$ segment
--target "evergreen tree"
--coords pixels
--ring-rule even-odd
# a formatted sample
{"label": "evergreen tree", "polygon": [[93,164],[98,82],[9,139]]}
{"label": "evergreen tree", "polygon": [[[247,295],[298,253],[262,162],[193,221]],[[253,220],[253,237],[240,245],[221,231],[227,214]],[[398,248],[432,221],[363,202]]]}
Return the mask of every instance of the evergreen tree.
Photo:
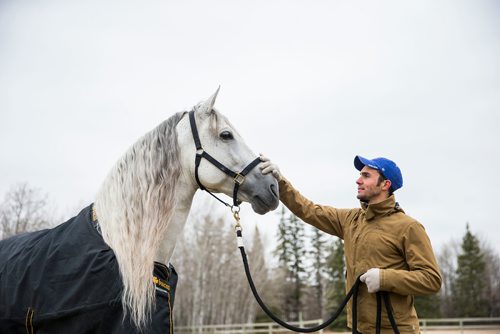
{"label": "evergreen tree", "polygon": [[420,319],[421,318],[441,318],[441,300],[439,294],[432,294],[434,295],[419,296],[415,296],[415,308]]}
{"label": "evergreen tree", "polygon": [[283,287],[287,289],[284,299],[284,308],[286,316],[290,321],[298,320],[302,294],[301,279],[303,277],[305,270],[304,262],[306,253],[305,248],[305,241],[304,224],[294,215],[290,213],[287,218],[285,209],[283,206],[280,216],[280,222],[278,228],[278,244],[274,253],[279,257],[280,266],[286,273],[286,283]]}
{"label": "evergreen tree", "polygon": [[252,268],[256,270],[255,271],[264,269],[265,276],[267,277],[266,263],[265,258],[265,248],[262,239],[260,231],[258,227],[259,226],[255,226],[254,234],[253,236],[251,249],[248,256],[249,262],[253,263],[252,264]]}
{"label": "evergreen tree", "polygon": [[288,228],[288,221],[286,215],[286,211],[283,205],[280,212],[280,220],[278,226],[277,237],[278,241],[277,246],[273,253],[278,257],[279,262],[279,266],[276,271],[276,276],[282,284],[278,285],[277,297],[280,302],[278,304],[278,309],[283,310],[283,316],[288,320],[292,312],[290,304],[288,301],[289,297],[289,293],[292,289],[291,283],[289,280],[291,273],[288,265],[291,260],[289,229]]}
{"label": "evergreen tree", "polygon": [[309,255],[311,260],[310,275],[312,279],[313,299],[315,305],[311,305],[315,310],[311,313],[316,314],[315,318],[322,318],[323,316],[322,312],[323,308],[324,291],[323,286],[324,276],[326,261],[327,248],[324,234],[318,228],[312,228],[311,243],[311,248]]}
{"label": "evergreen tree", "polygon": [[[342,239],[337,239],[332,246],[331,252],[328,257],[326,265],[328,277],[328,285],[326,295],[326,307],[329,314],[334,313],[339,307],[345,296],[346,285],[345,278],[345,268],[344,247]],[[345,309],[331,326],[335,328],[347,328],[347,313]]]}
{"label": "evergreen tree", "polygon": [[456,279],[453,288],[453,297],[456,317],[479,317],[488,316],[487,308],[484,306],[488,303],[485,297],[485,278],[486,272],[485,267],[486,265],[483,252],[481,251],[478,239],[471,233],[467,223],[465,236],[463,238],[461,248],[461,253],[457,259]]}
{"label": "evergreen tree", "polygon": [[[269,282],[268,276],[268,272],[265,259],[265,249],[258,226],[255,226],[251,250],[249,252],[248,257],[249,265],[251,266],[252,274],[254,281],[259,282],[259,290],[263,291],[267,290]],[[255,321],[261,310],[260,307],[254,299],[254,297],[250,289],[247,289],[246,297],[249,301],[247,302],[252,305],[247,315],[246,321],[250,323]]]}
{"label": "evergreen tree", "polygon": [[275,256],[278,256],[280,267],[287,268],[289,263],[291,259],[290,248],[290,241],[287,221],[285,208],[283,205],[280,212],[280,220],[278,225],[277,238],[278,243],[274,253]]}
{"label": "evergreen tree", "polygon": [[485,271],[486,273],[485,286],[486,284],[485,294],[488,300],[488,317],[496,317],[500,316],[500,255],[492,248],[485,242],[481,242],[481,248],[483,252],[486,265]]}
{"label": "evergreen tree", "polygon": [[298,219],[295,215],[291,214],[288,219],[290,235],[291,253],[291,260],[288,265],[291,273],[291,281],[293,285],[293,289],[290,297],[291,313],[291,320],[298,320],[301,307],[302,295],[302,284],[301,282],[305,272],[305,266],[304,262],[306,253],[304,240],[305,236],[304,229],[304,223]]}

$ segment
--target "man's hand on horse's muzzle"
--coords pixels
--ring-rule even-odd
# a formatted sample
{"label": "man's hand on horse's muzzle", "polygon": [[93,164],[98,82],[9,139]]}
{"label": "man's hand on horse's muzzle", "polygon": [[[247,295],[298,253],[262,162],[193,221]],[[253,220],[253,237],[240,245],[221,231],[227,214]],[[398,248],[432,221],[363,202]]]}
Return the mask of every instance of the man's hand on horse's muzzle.
{"label": "man's hand on horse's muzzle", "polygon": [[369,294],[370,293],[374,293],[379,291],[380,289],[380,269],[378,268],[371,268],[364,274],[360,276],[360,280],[366,284],[368,289]]}
{"label": "man's hand on horse's muzzle", "polygon": [[266,174],[272,173],[272,174],[278,182],[279,181],[280,181],[282,177],[281,173],[277,165],[272,163],[269,158],[261,154],[260,155],[260,159],[262,162],[260,165],[261,172],[265,175]]}

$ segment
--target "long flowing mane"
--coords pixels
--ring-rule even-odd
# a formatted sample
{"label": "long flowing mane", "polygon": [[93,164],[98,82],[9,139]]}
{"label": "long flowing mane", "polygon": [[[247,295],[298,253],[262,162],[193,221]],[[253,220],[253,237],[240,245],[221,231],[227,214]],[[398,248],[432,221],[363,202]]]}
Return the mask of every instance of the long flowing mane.
{"label": "long flowing mane", "polygon": [[122,304],[125,312],[129,312],[133,322],[139,328],[145,325],[149,318],[154,304],[155,295],[152,280],[155,254],[162,236],[171,218],[175,204],[176,187],[181,171],[176,126],[184,113],[180,112],[174,115],[138,140],[113,167],[103,183],[96,197],[95,206],[104,240],[113,250],[117,259],[123,284]]}

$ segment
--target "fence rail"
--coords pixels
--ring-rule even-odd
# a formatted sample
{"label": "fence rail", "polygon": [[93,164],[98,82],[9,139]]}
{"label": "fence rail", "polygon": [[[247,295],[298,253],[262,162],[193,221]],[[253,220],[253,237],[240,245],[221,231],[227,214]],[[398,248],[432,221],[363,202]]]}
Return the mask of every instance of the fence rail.
{"label": "fence rail", "polygon": [[500,317],[493,317],[489,318],[452,318],[430,319],[421,319],[420,322],[421,332],[424,334],[428,331],[443,330],[449,330],[460,331],[460,333],[464,333],[464,330],[482,330],[491,329],[498,330],[498,333],[500,333]]}
{"label": "fence rail", "polygon": [[[206,334],[259,334],[263,333],[268,334],[272,334],[289,333],[290,331],[273,322],[268,322],[264,323],[231,324],[225,325],[208,325],[192,327],[182,326],[175,326],[175,334],[199,334],[197,333]],[[312,320],[296,322],[290,322],[291,325],[303,327],[314,327],[324,322],[321,318],[316,320]],[[323,333],[323,331],[319,331],[318,333]]]}
{"label": "fence rail", "polygon": [[[452,331],[455,333],[463,333],[470,330],[486,331],[491,330],[496,333],[500,333],[500,317],[494,318],[452,318],[430,319],[420,319],[421,332],[424,334],[428,333],[437,333],[440,331]],[[276,334],[289,333],[290,331],[273,322],[266,323],[229,324],[213,325],[208,325],[191,327],[185,326],[179,326],[175,327],[175,334]],[[316,326],[322,323],[323,319],[312,320],[297,322],[291,322],[292,325],[303,327],[311,327]],[[322,330],[316,333],[323,333]]]}

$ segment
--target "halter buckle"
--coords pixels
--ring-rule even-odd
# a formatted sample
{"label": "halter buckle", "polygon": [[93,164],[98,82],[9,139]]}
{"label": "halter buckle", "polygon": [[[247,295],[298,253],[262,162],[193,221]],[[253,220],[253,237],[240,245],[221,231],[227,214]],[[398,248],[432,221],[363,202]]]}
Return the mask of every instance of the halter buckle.
{"label": "halter buckle", "polygon": [[241,173],[237,173],[234,177],[233,179],[235,183],[237,183],[239,185],[243,184],[243,183],[245,180],[245,176],[240,174]]}

